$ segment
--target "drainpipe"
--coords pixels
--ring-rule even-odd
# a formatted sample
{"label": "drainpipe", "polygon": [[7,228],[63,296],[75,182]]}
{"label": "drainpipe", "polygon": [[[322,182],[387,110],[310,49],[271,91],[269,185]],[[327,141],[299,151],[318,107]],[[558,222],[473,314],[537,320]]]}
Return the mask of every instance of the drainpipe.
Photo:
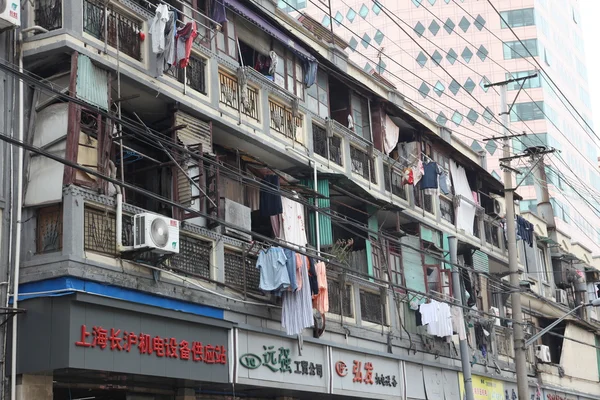
{"label": "drainpipe", "polygon": [[[11,355],[11,400],[16,400],[16,378],[17,356],[17,324],[18,320],[17,317],[19,286],[20,262],[22,225],[21,221],[22,217],[23,195],[23,173],[24,151],[23,147],[19,146],[17,156],[17,172],[16,205],[11,204],[12,212],[16,212],[16,218],[12,221],[16,223],[14,241],[15,242],[13,256],[14,260],[13,275],[13,305]],[[15,36],[15,50],[18,56],[19,73],[23,74],[23,55],[22,46],[24,33],[35,31],[47,33],[47,29],[37,26],[34,26],[20,30]],[[24,142],[24,83],[20,78],[18,88],[18,141]]]}
{"label": "drainpipe", "polygon": [[546,223],[548,230],[553,230],[556,228],[553,209],[550,200],[548,185],[544,162],[544,155],[537,155],[534,153],[533,155],[534,169],[533,173],[535,178],[535,186],[537,201],[537,214]]}

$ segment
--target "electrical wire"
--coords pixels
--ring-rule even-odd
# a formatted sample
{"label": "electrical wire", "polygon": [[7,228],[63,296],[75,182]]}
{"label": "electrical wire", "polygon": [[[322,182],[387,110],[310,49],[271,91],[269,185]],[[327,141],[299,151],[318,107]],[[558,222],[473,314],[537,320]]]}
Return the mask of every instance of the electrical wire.
{"label": "electrical wire", "polygon": [[[124,185],[121,181],[121,183],[116,181],[112,183],[115,184],[120,185]],[[93,171],[91,170],[86,170],[85,172],[89,173]],[[422,295],[428,296],[428,294],[419,293]],[[162,200],[158,200],[161,201],[167,200],[169,199],[164,199]],[[195,210],[191,210],[189,211],[196,212]],[[444,261],[444,263],[449,264],[448,262]],[[103,179],[109,178],[107,177],[103,177]],[[373,278],[369,276],[369,280]],[[74,166],[71,167],[75,168]],[[143,190],[145,189],[140,189]],[[354,270],[353,272],[355,272]],[[413,290],[412,292],[414,292]],[[492,316],[494,316],[493,314]]]}
{"label": "electrical wire", "polygon": [[[383,51],[383,54],[393,62],[412,75],[422,80],[420,76],[394,59],[389,57]],[[397,79],[404,84],[418,92],[419,89],[392,72],[388,71],[389,74]],[[435,114],[435,110],[429,108],[415,100],[403,95],[407,99],[411,102],[418,105],[422,108],[432,112]],[[466,108],[470,109],[473,108],[444,92],[443,94],[453,101],[461,105]],[[476,120],[472,125],[480,125],[485,128],[491,130],[495,136],[498,132],[495,130]],[[450,110],[451,111],[455,111],[450,106],[445,104],[439,100],[431,97],[433,101]],[[375,64],[375,61],[359,51],[355,50],[356,53]],[[264,12],[272,15],[276,18],[275,14],[262,5],[256,5],[262,8]],[[284,3],[297,12],[301,12],[286,0],[280,0]],[[358,35],[345,24],[341,23],[339,25],[343,27],[354,35]],[[482,137],[487,139],[487,137],[479,132],[473,131],[467,128],[462,127],[475,133]],[[368,46],[373,48],[381,53],[380,49],[369,43]],[[505,126],[494,116],[496,123],[503,127]],[[308,0],[318,8],[320,6],[313,0]],[[486,107],[484,106],[475,98],[476,102],[485,110]],[[516,133],[509,128],[505,127],[510,133]],[[476,139],[471,137],[471,139],[480,141],[480,139]],[[426,83],[433,88],[434,85]]]}

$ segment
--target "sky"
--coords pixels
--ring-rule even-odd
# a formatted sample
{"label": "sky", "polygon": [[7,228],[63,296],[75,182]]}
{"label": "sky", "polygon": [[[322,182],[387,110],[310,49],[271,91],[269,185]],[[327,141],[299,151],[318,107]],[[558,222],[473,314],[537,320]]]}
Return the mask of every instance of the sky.
{"label": "sky", "polygon": [[580,6],[580,16],[581,14],[586,57],[586,63],[588,74],[589,88],[593,110],[593,127],[596,132],[600,124],[600,76],[597,72],[597,68],[600,64],[600,53],[598,50],[598,41],[600,37],[600,25],[598,22],[600,19],[600,0],[579,0]]}

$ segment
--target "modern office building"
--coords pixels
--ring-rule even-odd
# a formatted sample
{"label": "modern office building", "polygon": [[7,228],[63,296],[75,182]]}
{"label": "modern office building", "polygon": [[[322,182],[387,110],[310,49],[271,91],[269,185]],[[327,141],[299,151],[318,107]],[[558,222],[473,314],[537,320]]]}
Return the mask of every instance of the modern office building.
{"label": "modern office building", "polygon": [[[436,122],[452,129],[455,136],[486,157],[487,169],[499,180],[503,178],[498,159],[502,153],[502,142],[481,140],[503,134],[498,118],[500,100],[499,91],[485,87],[486,83],[501,81],[511,77],[522,77],[538,72],[538,77],[526,81],[521,92],[519,82],[509,84],[507,96],[508,105],[514,103],[510,116],[510,128],[515,134],[527,132],[527,137],[513,138],[511,151],[516,154],[531,145],[543,145],[556,148],[558,152],[545,158],[551,200],[558,226],[571,234],[572,243],[579,243],[592,250],[595,255],[600,254],[600,204],[582,188],[589,185],[597,198],[600,190],[600,175],[597,167],[598,139],[592,131],[593,125],[578,1],[518,0],[492,1],[506,22],[504,23],[488,1],[442,0],[405,0],[379,3],[359,0],[333,0],[329,2],[279,0],[279,6],[294,15],[303,11],[348,42],[347,52],[351,59],[368,71],[378,73],[398,87],[402,93],[418,104]],[[522,210],[535,210],[537,202],[533,176],[520,177],[523,182],[519,191],[525,200],[520,204]],[[539,63],[549,76],[572,103],[576,111],[572,109],[543,75],[535,61]],[[531,163],[524,159],[512,164],[524,172]],[[580,194],[588,197],[587,201],[582,200]],[[576,186],[578,193],[569,187]]]}

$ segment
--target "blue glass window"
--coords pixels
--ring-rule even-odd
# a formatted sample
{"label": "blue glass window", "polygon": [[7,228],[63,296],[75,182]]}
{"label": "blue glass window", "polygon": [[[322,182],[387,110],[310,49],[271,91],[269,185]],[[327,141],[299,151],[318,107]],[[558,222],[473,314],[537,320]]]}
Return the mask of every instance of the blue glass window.
{"label": "blue glass window", "polygon": [[444,26],[444,28],[448,34],[451,34],[453,32],[456,25],[455,24],[450,18],[448,18],[445,23]]}
{"label": "blue glass window", "polygon": [[434,35],[432,36],[436,36],[440,29],[440,25],[434,20],[430,23],[429,27],[429,31]]}
{"label": "blue glass window", "polygon": [[454,78],[449,86],[450,91],[455,95],[459,92],[460,88],[460,85]]}
{"label": "blue glass window", "polygon": [[366,32],[363,36],[361,41],[363,46],[365,49],[368,48],[371,41],[371,39],[370,37]]}
{"label": "blue glass window", "polygon": [[471,78],[467,78],[463,87],[467,92],[472,93],[476,85]]}
{"label": "blue glass window", "polygon": [[460,22],[459,23],[459,27],[466,33],[471,24],[470,23],[467,19],[463,16]]}
{"label": "blue glass window", "polygon": [[418,36],[421,38],[425,31],[425,27],[422,24],[421,22],[417,22],[417,23],[413,29]]}
{"label": "blue glass window", "polygon": [[436,49],[432,55],[432,60],[433,60],[435,64],[439,66],[443,58],[441,54],[440,54]]}
{"label": "blue glass window", "polygon": [[440,125],[445,126],[448,120],[444,113],[442,112],[440,112],[437,117],[436,120],[436,122]]}
{"label": "blue glass window", "polygon": [[380,11],[381,13],[381,8],[377,2],[375,2],[372,8],[373,13],[375,13],[375,15],[379,15]]}
{"label": "blue glass window", "polygon": [[365,5],[363,4],[360,9],[359,11],[359,15],[364,19],[367,17],[369,10],[369,8]]}
{"label": "blue glass window", "polygon": [[353,22],[357,14],[356,13],[352,8],[350,8],[347,13],[346,16],[347,19],[351,22]]}
{"label": "blue glass window", "polygon": [[374,39],[377,44],[381,45],[382,42],[384,38],[384,33],[379,30],[377,30],[376,35],[375,33]]}
{"label": "blue glass window", "polygon": [[465,47],[465,48],[461,54],[462,58],[466,61],[465,62],[469,63],[472,58],[473,54],[471,50],[467,47]]}
{"label": "blue glass window", "polygon": [[445,87],[438,79],[438,81],[434,87],[434,91],[440,98],[445,89]]}
{"label": "blue glass window", "polygon": [[486,21],[481,15],[478,15],[474,22],[474,26],[480,31],[482,30],[485,25]]}
{"label": "blue glass window", "polygon": [[457,60],[458,54],[452,49],[450,49],[447,53],[446,59],[447,57],[447,59],[450,63],[452,66]]}
{"label": "blue glass window", "polygon": [[422,98],[426,98],[430,91],[430,89],[428,85],[424,82],[423,81],[421,85],[419,88],[419,93],[424,97]]}
{"label": "blue glass window", "polygon": [[336,14],[334,19],[337,25],[340,26],[340,25],[343,21],[344,18],[342,14],[338,11]]}
{"label": "blue glass window", "polygon": [[468,114],[467,113],[467,118],[472,125],[474,125],[478,119],[479,118],[479,114],[473,109],[471,108]]}
{"label": "blue glass window", "polygon": [[354,36],[350,39],[349,44],[349,48],[353,51],[355,51],[357,47],[358,43],[358,42]]}
{"label": "blue glass window", "polygon": [[489,53],[487,49],[482,45],[478,48],[478,49],[476,53],[477,55],[481,60],[481,61],[485,61]]}
{"label": "blue glass window", "polygon": [[421,67],[424,67],[426,64],[428,59],[422,51],[421,51],[417,57],[416,60]]}
{"label": "blue glass window", "polygon": [[452,121],[458,126],[460,125],[463,119],[463,117],[461,113],[456,110],[455,111],[452,117]]}

